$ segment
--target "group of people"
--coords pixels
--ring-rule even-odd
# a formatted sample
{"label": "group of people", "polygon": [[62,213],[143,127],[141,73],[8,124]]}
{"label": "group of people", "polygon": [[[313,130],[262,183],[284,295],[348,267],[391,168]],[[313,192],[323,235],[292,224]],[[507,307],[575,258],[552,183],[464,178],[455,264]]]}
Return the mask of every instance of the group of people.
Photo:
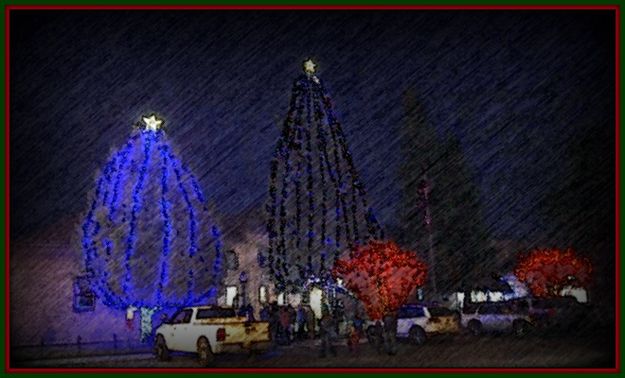
{"label": "group of people", "polygon": [[[279,306],[275,301],[262,307],[259,314],[260,320],[269,322],[269,326],[272,342],[276,345],[288,345],[294,340],[314,339],[317,329],[321,342],[320,356],[325,357],[329,354],[337,356],[335,343],[338,339],[339,331],[339,322],[345,319],[339,314],[332,314],[326,307],[322,311],[322,315],[317,328],[315,315],[310,306],[300,304],[296,308],[291,305]],[[386,353],[394,356],[397,352],[397,343],[396,339],[397,327],[397,317],[393,314],[386,314],[381,321],[377,321],[369,338],[378,353]],[[347,344],[350,354],[358,355],[360,341],[365,335],[365,319],[357,312],[348,323],[347,336]],[[253,308],[249,305],[239,309],[241,316],[246,316],[254,322]]]}
{"label": "group of people", "polygon": [[383,318],[383,326],[379,319],[376,322],[374,326],[374,331],[372,336],[372,340],[375,348],[378,353],[382,353],[383,351],[390,355],[394,355],[397,354],[397,342],[396,338],[397,330],[397,318],[395,314],[388,313]]}
{"label": "group of people", "polygon": [[290,344],[292,340],[297,339],[301,340],[314,338],[315,334],[315,316],[310,306],[299,305],[296,310],[292,305],[282,306],[278,306],[276,302],[272,302],[271,304],[263,306],[260,312],[260,320],[269,322],[272,341],[279,344]]}
{"label": "group of people", "polygon": [[[371,340],[377,352],[380,353],[385,352],[390,355],[397,355],[397,342],[396,338],[397,330],[397,319],[395,315],[389,313],[384,316],[383,320],[384,326],[378,319],[373,328],[374,332],[371,336]],[[325,357],[328,352],[336,357],[336,349],[333,342],[337,337],[337,326],[330,312],[324,312],[323,316],[320,322],[321,349],[320,356]],[[354,318],[349,323],[349,327],[347,335],[347,345],[351,354],[358,355],[360,341],[364,334],[364,320],[359,314],[355,314]]]}

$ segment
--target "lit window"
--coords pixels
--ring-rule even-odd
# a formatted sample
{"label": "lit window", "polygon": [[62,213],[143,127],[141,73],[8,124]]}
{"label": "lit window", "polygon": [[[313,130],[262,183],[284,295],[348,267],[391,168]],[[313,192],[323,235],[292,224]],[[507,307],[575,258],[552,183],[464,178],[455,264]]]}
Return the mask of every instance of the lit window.
{"label": "lit window", "polygon": [[237,298],[238,290],[236,286],[228,286],[226,289],[226,306],[233,307],[234,305],[235,299]]}
{"label": "lit window", "polygon": [[259,291],[259,302],[262,304],[267,303],[267,288],[264,286],[260,286]]}
{"label": "lit window", "polygon": [[285,305],[286,296],[285,293],[280,293],[278,296],[277,303],[278,301],[278,305],[282,306]]}

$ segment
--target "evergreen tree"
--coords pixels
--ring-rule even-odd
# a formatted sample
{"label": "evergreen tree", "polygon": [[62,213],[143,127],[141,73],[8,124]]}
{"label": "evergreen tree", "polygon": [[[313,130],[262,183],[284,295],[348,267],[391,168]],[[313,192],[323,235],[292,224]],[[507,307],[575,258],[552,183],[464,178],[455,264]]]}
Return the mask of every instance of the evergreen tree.
{"label": "evergreen tree", "polygon": [[82,245],[86,269],[91,278],[93,289],[106,305],[120,309],[132,307],[141,309],[143,339],[151,329],[150,318],[155,309],[205,303],[215,301],[222,276],[222,265],[220,232],[210,219],[207,201],[192,173],[179,161],[160,126],[160,121],[153,116],[145,119],[146,128],[133,133],[126,144],[113,154],[99,175],[82,228]]}
{"label": "evergreen tree", "polygon": [[593,301],[613,305],[614,291],[615,211],[615,175],[614,129],[611,122],[596,126],[585,122],[585,127],[580,126],[565,151],[567,167],[560,172],[559,179],[544,196],[539,207],[542,212],[549,231],[547,236],[548,246],[556,245],[564,248],[571,247],[589,257],[595,269],[593,284],[596,289],[592,295]]}
{"label": "evergreen tree", "polygon": [[266,256],[268,268],[279,290],[299,291],[308,280],[313,279],[328,283],[332,279],[330,271],[335,261],[345,252],[372,239],[382,238],[382,231],[367,202],[365,188],[356,169],[341,126],[334,114],[331,100],[321,81],[314,74],[314,63],[309,60],[304,63],[305,74],[295,80],[292,91],[289,110],[271,161],[267,228],[269,239],[269,246]]}
{"label": "evergreen tree", "polygon": [[400,130],[400,148],[403,158],[400,165],[399,172],[402,186],[401,233],[398,238],[401,243],[409,245],[412,249],[420,252],[428,250],[428,235],[424,227],[424,203],[419,197],[420,188],[426,175],[431,174],[433,166],[439,161],[443,151],[435,131],[426,121],[422,105],[418,102],[413,91],[409,90],[403,94],[404,121]]}
{"label": "evergreen tree", "polygon": [[[399,172],[402,186],[402,233],[400,240],[405,244],[427,256],[430,269],[429,291],[432,291],[432,279],[436,279],[436,289],[440,294],[471,284],[479,274],[480,261],[487,250],[487,237],[480,210],[479,193],[465,161],[459,141],[450,133],[443,142],[438,138],[435,130],[426,121],[425,113],[422,107],[417,101],[413,92],[407,91],[404,96],[405,119],[400,132],[401,148],[403,159]],[[426,211],[429,211],[431,225],[429,230],[426,223]],[[428,199],[424,198],[424,187],[428,190]]]}
{"label": "evergreen tree", "polygon": [[440,253],[438,269],[441,279],[440,289],[444,292],[461,288],[467,288],[482,276],[491,272],[483,271],[483,262],[487,259],[488,241],[481,214],[479,193],[473,181],[473,176],[467,165],[458,139],[449,133],[444,144],[445,150],[438,164],[438,169],[432,172],[433,181],[432,196],[432,220],[435,231],[435,242],[434,251]]}

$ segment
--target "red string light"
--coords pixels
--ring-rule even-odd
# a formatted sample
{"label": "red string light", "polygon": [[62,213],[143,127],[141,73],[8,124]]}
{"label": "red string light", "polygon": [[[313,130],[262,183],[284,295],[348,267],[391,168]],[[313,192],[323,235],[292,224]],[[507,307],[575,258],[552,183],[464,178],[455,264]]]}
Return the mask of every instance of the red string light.
{"label": "red string light", "polygon": [[346,286],[364,305],[370,319],[380,319],[386,313],[396,311],[401,305],[405,304],[411,291],[416,287],[423,285],[425,281],[427,270],[426,264],[420,260],[414,252],[400,249],[394,241],[377,241],[373,240],[364,246],[359,246],[352,250],[349,258],[336,261],[332,273],[335,278],[342,278]]}
{"label": "red string light", "polygon": [[590,281],[592,269],[591,263],[588,259],[577,256],[575,252],[570,248],[563,251],[556,248],[550,249],[536,249],[525,255],[521,255],[514,273],[518,279],[526,284],[534,296],[539,297],[551,297],[558,296],[562,289],[567,286],[574,286],[581,287],[587,285]]}

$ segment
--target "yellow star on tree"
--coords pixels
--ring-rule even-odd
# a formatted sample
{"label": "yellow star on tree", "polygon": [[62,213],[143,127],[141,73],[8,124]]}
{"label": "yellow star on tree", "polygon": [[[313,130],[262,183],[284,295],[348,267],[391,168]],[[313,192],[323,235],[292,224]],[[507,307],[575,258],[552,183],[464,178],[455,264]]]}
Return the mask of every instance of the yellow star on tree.
{"label": "yellow star on tree", "polygon": [[312,60],[313,59],[307,59],[303,64],[304,72],[307,74],[314,74],[316,65]]}
{"label": "yellow star on tree", "polygon": [[142,119],[146,126],[146,130],[155,131],[157,131],[161,126],[163,122],[163,120],[161,119],[157,119],[155,115],[153,114],[148,117],[143,117]]}

